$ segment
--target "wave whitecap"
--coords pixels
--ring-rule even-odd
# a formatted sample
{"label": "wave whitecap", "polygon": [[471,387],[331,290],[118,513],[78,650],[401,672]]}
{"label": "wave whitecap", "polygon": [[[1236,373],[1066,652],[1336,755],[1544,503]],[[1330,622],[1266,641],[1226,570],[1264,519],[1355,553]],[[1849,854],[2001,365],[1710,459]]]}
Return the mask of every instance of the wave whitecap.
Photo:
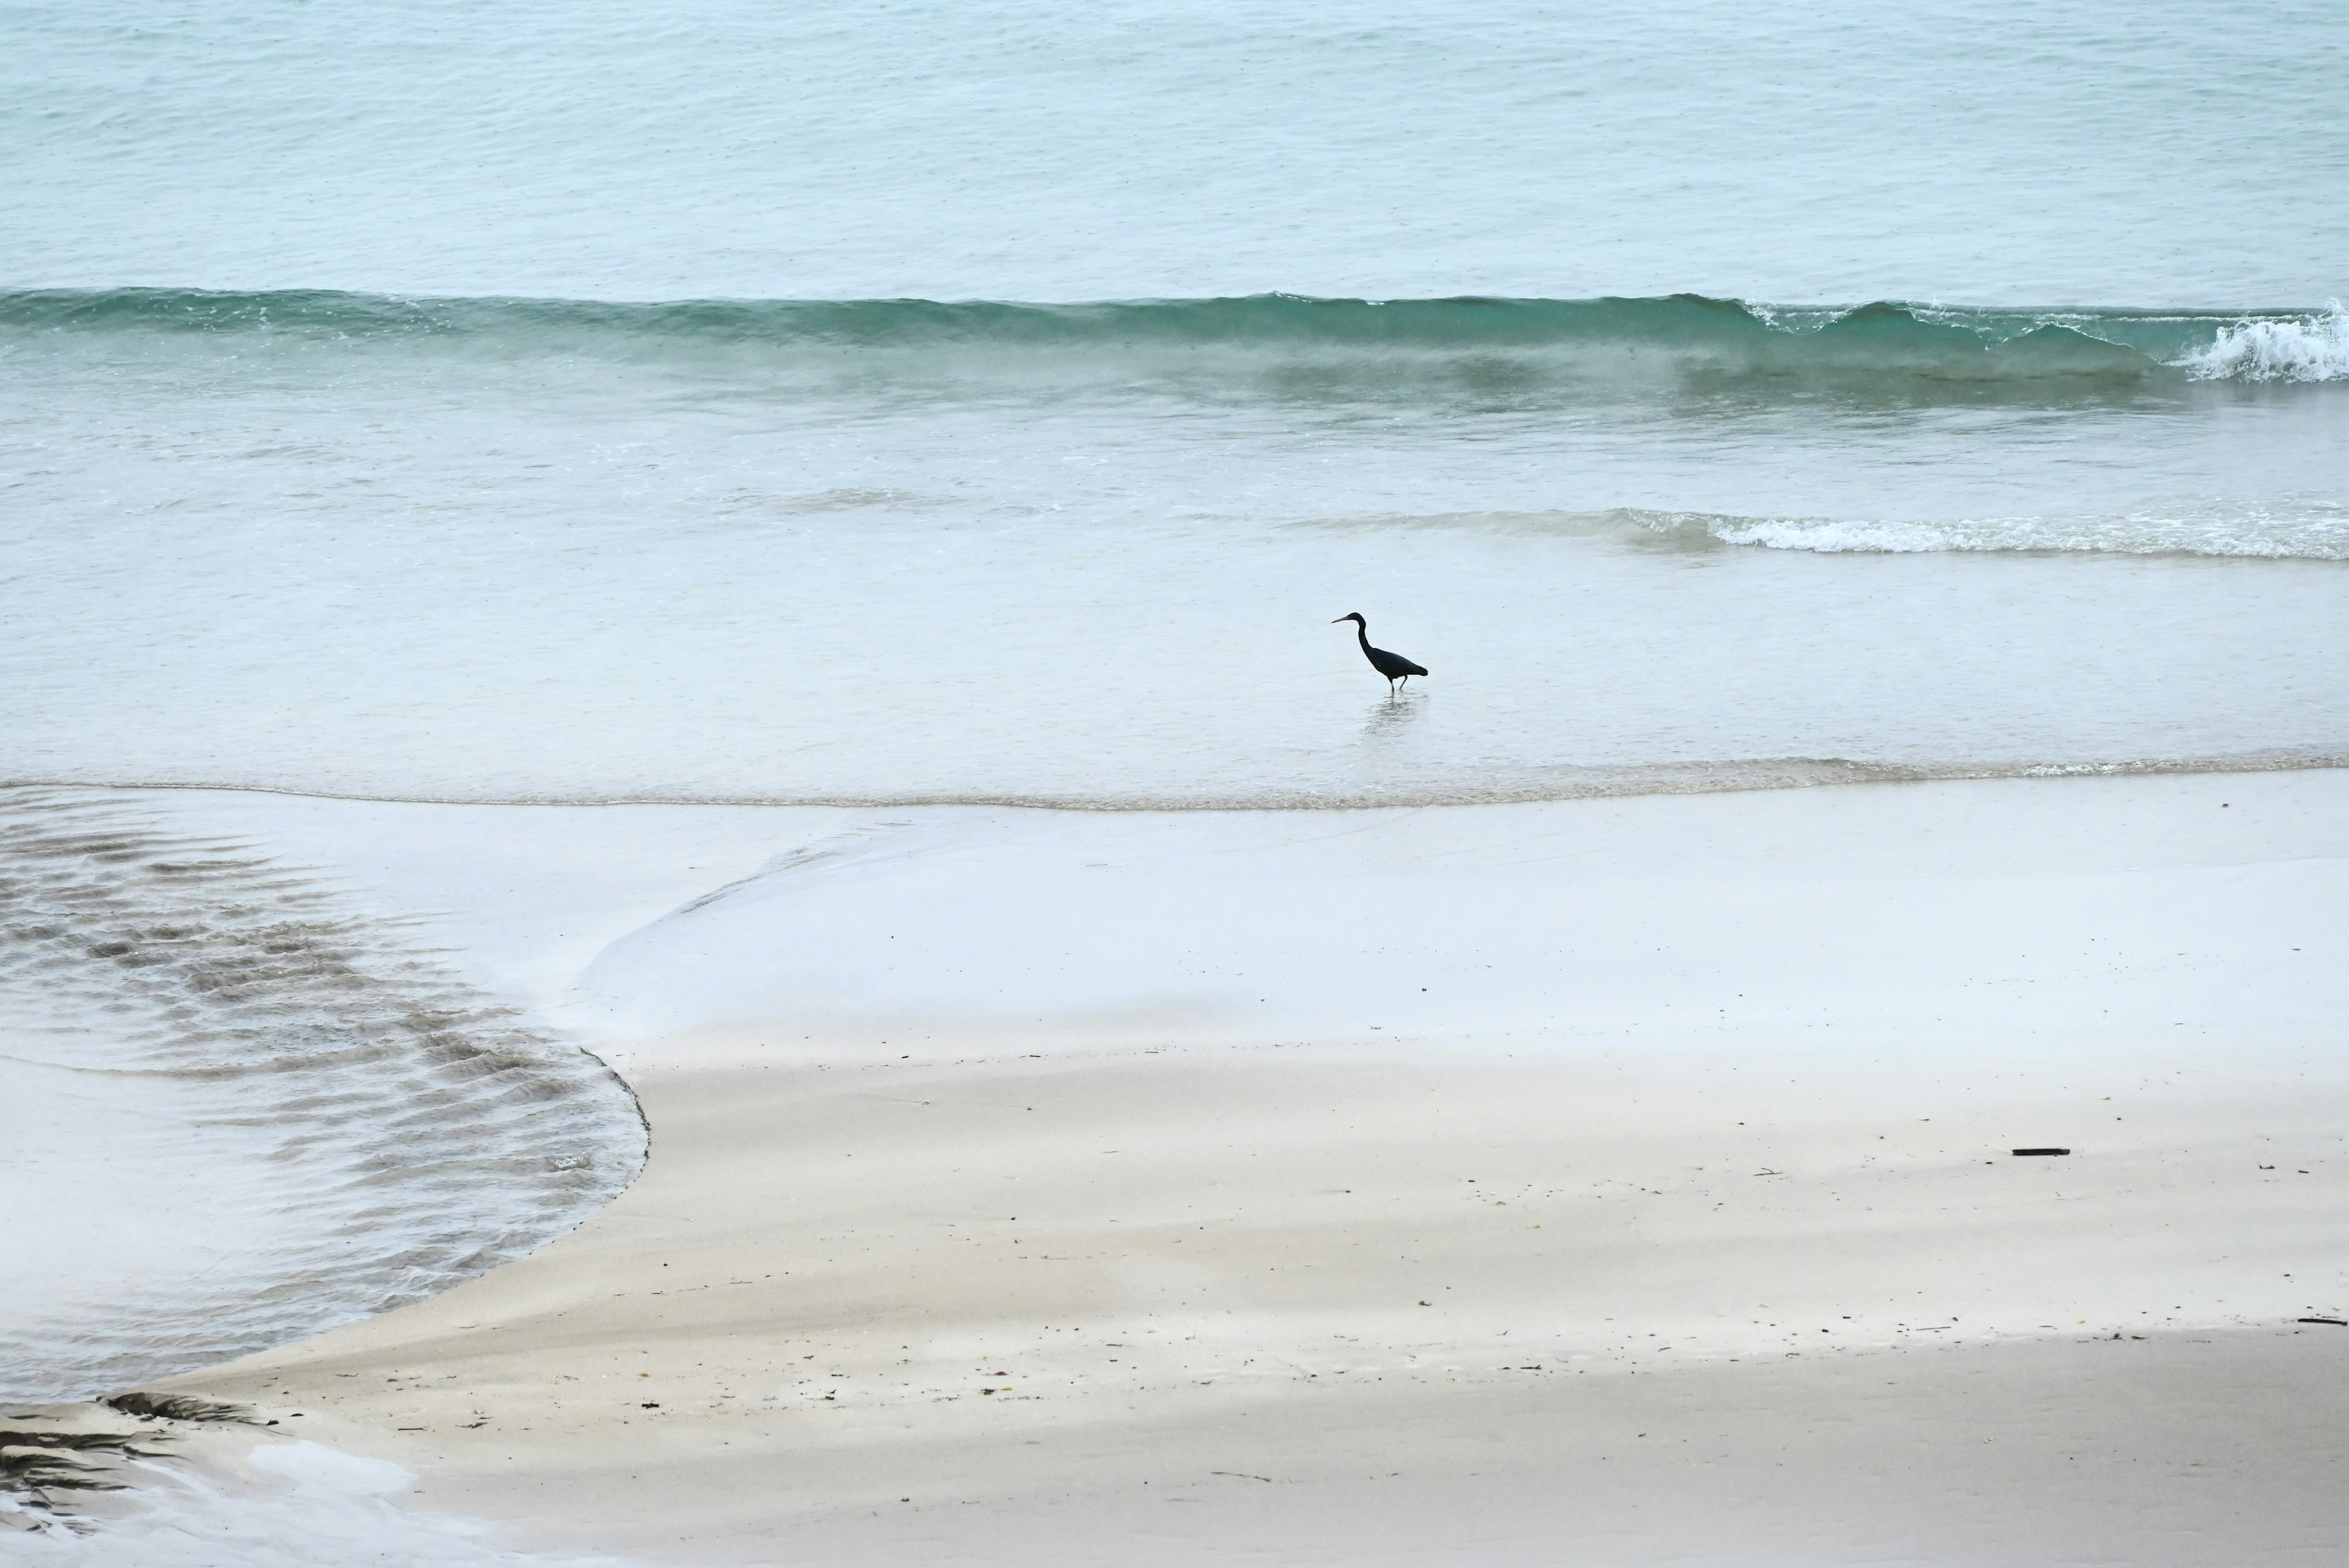
{"label": "wave whitecap", "polygon": [[2168,511],[1966,518],[1938,520],[1749,515],[1690,511],[1617,508],[1588,511],[1487,511],[1316,520],[1305,526],[1386,529],[1452,528],[1531,534],[1628,537],[1685,549],[1747,547],[1830,554],[1966,552],[2087,553],[2349,562],[2349,504],[2305,497],[2291,505],[2181,507]]}
{"label": "wave whitecap", "polygon": [[2197,378],[2254,381],[2322,382],[2349,379],[2349,311],[2336,299],[2323,312],[2298,318],[2244,319],[2221,327],[2209,346],[2182,356],[2176,363]]}
{"label": "wave whitecap", "polygon": [[1930,521],[1762,518],[1714,518],[1667,526],[1695,526],[1723,543],[1826,553],[2069,552],[2349,561],[2349,509],[2313,504],[2303,511],[2238,510],[2170,514],[2138,512],[2096,517],[2019,517]]}

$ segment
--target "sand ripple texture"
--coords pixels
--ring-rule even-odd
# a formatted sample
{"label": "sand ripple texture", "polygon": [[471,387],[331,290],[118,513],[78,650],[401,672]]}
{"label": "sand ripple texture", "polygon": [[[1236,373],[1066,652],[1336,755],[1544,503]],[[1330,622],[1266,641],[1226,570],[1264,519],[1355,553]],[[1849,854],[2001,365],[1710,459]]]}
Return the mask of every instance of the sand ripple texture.
{"label": "sand ripple texture", "polygon": [[438,1292],[565,1232],[635,1179],[644,1154],[643,1123],[630,1094],[600,1063],[477,988],[404,923],[362,913],[345,891],[238,843],[169,833],[149,810],[91,791],[0,790],[0,1146],[7,1150],[13,1199],[0,1221],[0,1398],[72,1398],[231,1357]]}

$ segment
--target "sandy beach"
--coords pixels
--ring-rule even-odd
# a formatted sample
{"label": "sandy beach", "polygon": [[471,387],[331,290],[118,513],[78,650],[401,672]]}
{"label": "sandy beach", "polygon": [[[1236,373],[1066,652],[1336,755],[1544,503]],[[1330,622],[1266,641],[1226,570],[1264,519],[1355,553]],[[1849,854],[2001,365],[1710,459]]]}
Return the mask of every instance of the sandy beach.
{"label": "sandy beach", "polygon": [[2348,1331],[2349,1262],[2341,1222],[2349,1077],[2339,1058],[2349,774],[2316,772],[1937,784],[1395,812],[1265,813],[465,809],[189,796],[175,809],[316,861],[437,922],[492,984],[564,1016],[622,1068],[652,1127],[643,1180],[571,1236],[435,1299],[166,1386],[251,1406],[282,1433],[403,1467],[402,1508],[495,1521],[507,1545],[662,1562],[2304,1563],[2339,1560]]}

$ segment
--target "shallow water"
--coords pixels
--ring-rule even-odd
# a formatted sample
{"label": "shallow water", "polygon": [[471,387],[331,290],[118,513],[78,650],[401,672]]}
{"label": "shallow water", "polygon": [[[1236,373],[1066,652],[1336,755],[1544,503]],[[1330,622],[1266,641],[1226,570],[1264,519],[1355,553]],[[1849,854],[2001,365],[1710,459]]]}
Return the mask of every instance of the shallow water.
{"label": "shallow water", "polygon": [[225,1490],[176,1464],[146,1460],[132,1465],[154,1506],[86,1535],[59,1522],[25,1515],[32,1529],[7,1537],[16,1561],[35,1564],[104,1563],[108,1568],[306,1568],[326,1563],[347,1568],[474,1568],[513,1563],[533,1568],[642,1568],[619,1559],[530,1553],[503,1546],[491,1522],[397,1507],[391,1500],[413,1480],[398,1467],[304,1441],[255,1447],[248,1464],[262,1479]]}
{"label": "shallow water", "polygon": [[87,1397],[240,1355],[446,1288],[569,1228],[634,1180],[645,1149],[632,1099],[595,1061],[484,995],[396,923],[354,913],[332,885],[243,845],[176,835],[141,806],[80,793],[2,790],[0,801],[0,1131],[9,1156],[0,1231],[0,1398],[32,1400]]}
{"label": "shallow water", "polygon": [[[14,374],[0,437],[13,470],[7,546],[24,613],[0,662],[15,707],[0,768],[19,779],[218,784],[446,799],[1034,799],[1102,806],[1433,801],[1838,778],[2328,760],[2349,753],[2342,587],[2349,561],[2349,387],[2344,317],[2215,318],[1898,311],[1786,319],[1712,301],[1437,303],[1406,308],[1249,300],[1079,311],[869,304],[641,306],[182,294],[17,296],[0,322]],[[1395,705],[1331,618],[1359,608],[1378,637],[1435,672]]]}

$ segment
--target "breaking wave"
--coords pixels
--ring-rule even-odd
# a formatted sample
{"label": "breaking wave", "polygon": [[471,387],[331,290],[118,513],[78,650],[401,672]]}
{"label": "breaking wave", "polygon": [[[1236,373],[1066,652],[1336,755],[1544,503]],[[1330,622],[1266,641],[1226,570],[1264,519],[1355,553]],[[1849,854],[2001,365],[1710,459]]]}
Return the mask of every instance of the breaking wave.
{"label": "breaking wave", "polygon": [[2324,312],[2296,318],[2247,318],[2224,325],[2208,346],[2184,355],[2178,362],[2197,378],[2254,381],[2322,382],[2349,379],[2349,311],[2336,299]]}
{"label": "breaking wave", "polygon": [[290,350],[427,348],[458,354],[640,358],[715,353],[749,356],[772,369],[863,374],[1122,377],[1179,363],[1191,368],[1354,366],[1384,377],[1444,367],[1471,383],[1666,375],[1858,383],[1878,379],[1950,384],[2339,379],[2349,356],[2344,313],[1961,309],[1884,301],[1850,307],[1783,307],[1686,294],[1645,298],[1324,299],[1281,294],[1069,304],[910,300],[617,302],[514,298],[409,298],[316,290],[249,293],[125,288],[0,292],[0,343],[16,350],[89,337],[234,338],[239,353],[270,343]]}
{"label": "breaking wave", "polygon": [[1624,508],[1590,511],[1491,511],[1318,520],[1304,526],[1336,528],[1464,529],[1533,534],[1617,536],[1691,549],[1740,546],[1823,553],[1927,553],[1931,552],[2091,553],[2349,562],[2349,503],[2308,498],[2290,506],[2207,506],[2103,514],[2013,516],[1937,521],[1749,515]]}

